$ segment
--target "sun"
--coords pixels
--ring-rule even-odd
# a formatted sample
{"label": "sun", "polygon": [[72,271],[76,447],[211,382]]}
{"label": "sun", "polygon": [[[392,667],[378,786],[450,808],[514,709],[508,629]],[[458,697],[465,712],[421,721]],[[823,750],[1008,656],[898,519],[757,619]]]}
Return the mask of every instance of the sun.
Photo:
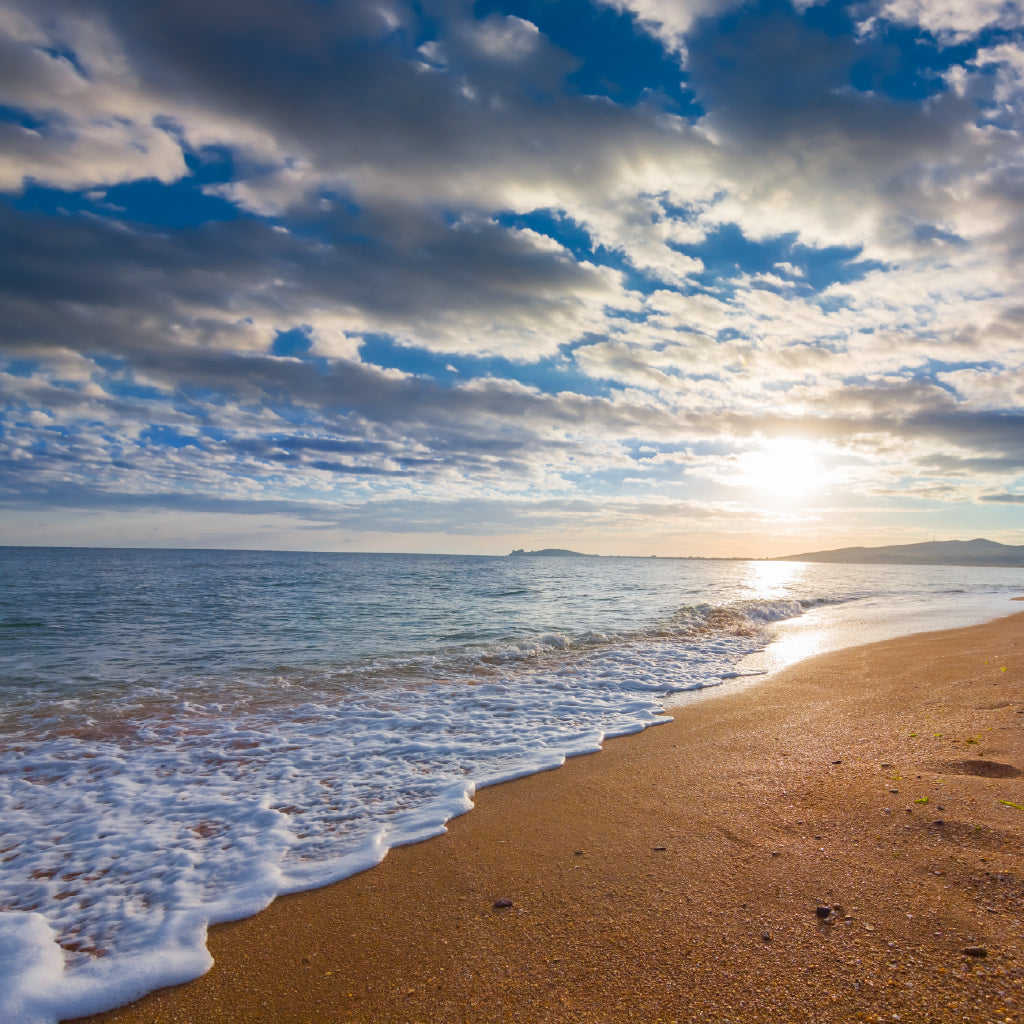
{"label": "sun", "polygon": [[805,439],[784,437],[763,440],[760,447],[745,454],[744,459],[747,485],[762,495],[777,500],[802,499],[820,490],[824,484],[825,469],[818,446],[813,442]]}

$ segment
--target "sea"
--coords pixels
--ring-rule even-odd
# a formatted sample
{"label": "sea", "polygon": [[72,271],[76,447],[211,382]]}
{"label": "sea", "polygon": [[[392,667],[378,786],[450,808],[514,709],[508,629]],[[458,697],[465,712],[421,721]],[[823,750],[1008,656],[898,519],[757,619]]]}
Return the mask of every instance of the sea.
{"label": "sea", "polygon": [[603,740],[665,722],[678,704],[758,683],[783,665],[817,652],[919,631],[965,626],[1010,614],[1024,589],[1024,570],[657,558],[484,556],[0,547],[0,1019],[11,1024],[46,1024],[107,1009],[204,973],[212,964],[205,942],[208,925],[254,914],[280,894],[316,887],[370,868],[394,847],[439,835],[449,819],[471,809],[475,789],[561,765],[566,757],[598,751]]}

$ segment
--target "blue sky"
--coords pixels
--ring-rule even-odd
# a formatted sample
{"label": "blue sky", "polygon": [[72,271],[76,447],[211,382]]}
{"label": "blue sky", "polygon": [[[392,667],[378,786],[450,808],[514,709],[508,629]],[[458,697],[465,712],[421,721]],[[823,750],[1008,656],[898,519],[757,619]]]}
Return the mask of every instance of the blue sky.
{"label": "blue sky", "polygon": [[1024,544],[1024,8],[995,0],[876,0],[857,4],[718,0],[419,0],[0,0],[0,541],[10,543],[485,552],[558,545],[607,554],[773,555],[814,548],[977,536]]}

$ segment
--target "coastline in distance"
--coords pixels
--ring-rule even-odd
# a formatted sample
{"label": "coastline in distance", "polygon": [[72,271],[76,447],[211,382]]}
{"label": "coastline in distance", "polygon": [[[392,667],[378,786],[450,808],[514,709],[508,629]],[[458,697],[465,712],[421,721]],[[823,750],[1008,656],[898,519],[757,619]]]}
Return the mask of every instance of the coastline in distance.
{"label": "coastline in distance", "polygon": [[1024,545],[1007,545],[984,539],[978,538],[967,541],[945,541],[875,547],[853,547],[788,555],[766,560],[775,561],[840,562],[870,564],[919,564],[1000,567],[1024,567]]}
{"label": "coastline in distance", "polygon": [[515,549],[511,551],[509,557],[516,556],[527,556],[562,557],[566,556],[573,557],[598,557],[567,549],[555,548],[547,548],[533,551],[526,551],[522,549]]}
{"label": "coastline in distance", "polygon": [[[911,544],[870,547],[860,546],[800,553],[761,559],[720,558],[711,560],[800,561],[806,562],[917,565],[937,565],[1024,568],[1024,545],[1008,545],[981,538],[966,541],[934,541]],[[607,557],[560,548],[550,548],[528,551],[520,548],[512,550],[508,557],[569,557],[592,558]],[[707,560],[701,556],[679,556],[690,559]]]}

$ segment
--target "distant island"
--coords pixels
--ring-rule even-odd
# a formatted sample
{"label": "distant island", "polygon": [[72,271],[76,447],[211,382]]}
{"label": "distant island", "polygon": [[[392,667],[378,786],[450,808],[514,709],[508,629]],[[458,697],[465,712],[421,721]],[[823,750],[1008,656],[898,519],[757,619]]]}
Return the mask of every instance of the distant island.
{"label": "distant island", "polygon": [[597,557],[566,549],[550,548],[532,551],[526,551],[522,549],[515,549],[510,553],[510,557],[515,556],[527,556],[562,557],[566,556],[575,557]]}
{"label": "distant island", "polygon": [[798,561],[832,563],[981,566],[988,567],[1024,567],[1024,545],[1013,546],[979,538],[968,541],[947,541],[873,547],[853,547],[804,553],[767,559],[771,561]]}

